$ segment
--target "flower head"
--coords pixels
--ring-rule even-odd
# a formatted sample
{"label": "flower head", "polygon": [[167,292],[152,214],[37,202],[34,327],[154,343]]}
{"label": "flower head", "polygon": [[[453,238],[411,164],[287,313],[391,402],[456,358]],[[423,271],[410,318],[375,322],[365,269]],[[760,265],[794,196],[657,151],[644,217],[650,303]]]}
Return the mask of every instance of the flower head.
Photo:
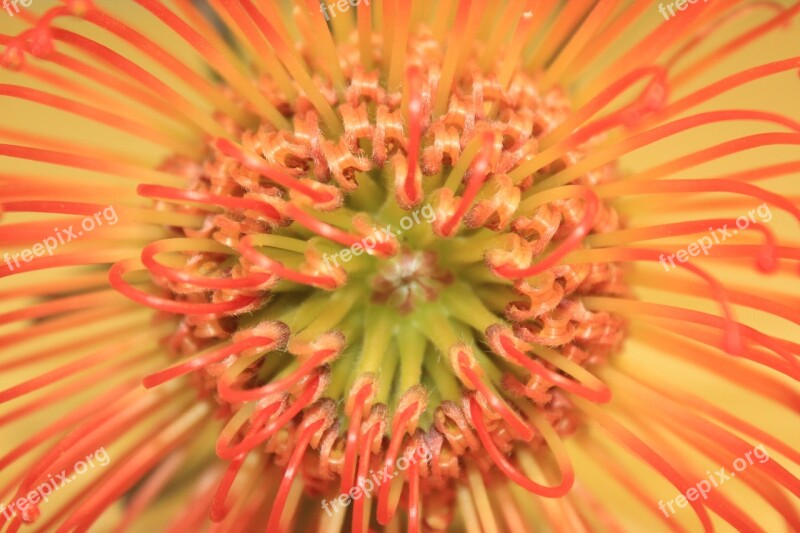
{"label": "flower head", "polygon": [[[772,209],[800,223],[796,199],[785,193],[783,178],[800,171],[796,160],[689,178],[696,168],[770,146],[800,144],[800,124],[784,113],[750,109],[700,109],[721,93],[800,68],[798,56],[754,66],[705,84],[697,81],[716,62],[791,22],[800,4],[721,2],[692,5],[627,49],[619,43],[649,11],[649,2],[510,0],[502,9],[485,0],[350,2],[223,0],[205,2],[136,0],[146,25],[97,1],[69,0],[19,13],[30,27],[0,38],[0,62],[15,81],[0,84],[0,95],[76,116],[102,132],[115,129],[139,142],[112,149],[64,135],[3,128],[0,156],[53,165],[60,174],[1,175],[4,244],[9,246],[0,275],[14,281],[0,295],[11,302],[0,323],[22,325],[0,336],[0,369],[21,375],[0,393],[0,402],[17,402],[0,425],[60,414],[0,458],[0,469],[17,473],[0,483],[0,496],[24,499],[58,472],[80,473],[76,462],[107,446],[115,459],[52,514],[35,501],[0,519],[12,532],[26,523],[80,532],[122,510],[120,529],[133,528],[173,495],[182,502],[169,527],[281,531],[367,529],[526,531],[544,519],[557,531],[601,525],[615,531],[631,520],[610,508],[574,456],[609,470],[650,514],[642,522],[677,528],[655,493],[631,477],[640,465],[616,461],[621,454],[636,458],[689,499],[695,525],[712,530],[712,513],[741,530],[759,529],[759,519],[716,490],[688,497],[705,464],[729,464],[759,443],[799,465],[797,453],[783,440],[705,394],[687,388],[682,372],[797,411],[800,362],[792,331],[763,326],[754,313],[796,323],[797,247],[781,237]],[[770,130],[717,142],[633,171],[624,157],[711,125],[760,123]],[[778,487],[800,497],[800,482],[777,459],[760,462],[741,477],[789,527],[799,527],[800,517]],[[721,34],[743,13],[760,20],[709,53],[698,45]],[[756,280],[785,274],[790,291],[756,292]],[[79,395],[76,407],[61,408],[60,400]]]}

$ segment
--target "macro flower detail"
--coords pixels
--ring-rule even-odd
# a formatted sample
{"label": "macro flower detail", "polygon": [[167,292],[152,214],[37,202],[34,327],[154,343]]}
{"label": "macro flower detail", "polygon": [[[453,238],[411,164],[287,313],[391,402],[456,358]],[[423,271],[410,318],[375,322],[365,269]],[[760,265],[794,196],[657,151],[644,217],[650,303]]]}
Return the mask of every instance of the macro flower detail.
{"label": "macro flower detail", "polygon": [[[499,7],[485,0],[356,2],[346,9],[309,0],[132,1],[130,13],[98,0],[39,1],[16,18],[18,32],[0,35],[3,99],[45,110],[45,120],[89,124],[94,135],[88,141],[62,131],[1,127],[0,158],[29,168],[0,173],[0,238],[8,249],[0,266],[0,370],[1,428],[20,433],[0,450],[0,501],[17,502],[0,516],[0,529],[40,528],[46,531],[126,530],[293,531],[485,531],[686,529],[712,531],[720,522],[739,530],[800,529],[797,432],[769,431],[714,391],[744,395],[795,422],[800,407],[797,298],[800,249],[792,240],[800,212],[786,182],[799,172],[800,125],[789,112],[711,107],[717,97],[779,75],[797,83],[800,56],[774,60],[701,82],[715,64],[788,29],[800,3],[721,1],[681,11],[626,48],[637,23],[659,11],[648,2],[510,0]],[[704,128],[744,124],[745,134],[675,154],[655,150],[660,162],[631,167],[625,158]],[[731,464],[766,512],[763,519],[717,485],[707,469]],[[613,477],[640,512],[629,515],[609,502],[602,483]],[[67,488],[80,462],[107,448],[110,461]],[[747,151],[789,148],[767,165],[738,164]],[[56,476],[64,489],[46,500],[38,489]],[[737,160],[736,170],[713,173],[705,165]],[[130,142],[110,148],[101,137],[110,130]],[[756,17],[731,37],[727,32],[744,15]],[[702,43],[721,37],[724,44],[709,51]]]}

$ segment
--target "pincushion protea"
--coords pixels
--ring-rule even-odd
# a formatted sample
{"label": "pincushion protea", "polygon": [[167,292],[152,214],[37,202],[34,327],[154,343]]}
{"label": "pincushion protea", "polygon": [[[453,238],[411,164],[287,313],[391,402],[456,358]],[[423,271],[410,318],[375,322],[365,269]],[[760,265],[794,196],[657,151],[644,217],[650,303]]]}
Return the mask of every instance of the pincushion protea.
{"label": "pincushion protea", "polygon": [[[52,120],[44,133],[3,126],[0,156],[57,165],[56,177],[10,171],[1,176],[5,263],[0,368],[15,381],[5,385],[0,498],[13,502],[103,445],[114,461],[80,486],[0,518],[9,532],[29,524],[46,531],[84,531],[118,511],[113,530],[136,529],[161,502],[178,498],[162,530],[257,531],[503,531],[624,529],[632,524],[711,530],[713,514],[740,530],[760,530],[767,522],[721,489],[690,502],[684,517],[660,512],[657,501],[671,492],[687,492],[711,465],[726,465],[760,442],[774,455],[740,476],[770,516],[800,531],[797,446],[708,394],[716,382],[796,416],[798,409],[797,270],[800,247],[754,216],[754,205],[800,220],[796,197],[781,195],[787,177],[800,172],[798,161],[778,161],[721,175],[684,176],[698,166],[769,145],[800,145],[800,124],[783,114],[744,108],[698,111],[718,95],[766,77],[797,72],[800,56],[755,66],[689,90],[710,65],[741,52],[759,38],[788,25],[800,6],[736,1],[697,3],[620,53],[620,43],[655,7],[649,2],[512,0],[501,6],[487,0],[377,0],[319,6],[318,1],[209,0],[204,12],[188,1],[135,0],[148,23],[92,0],[39,1],[18,16],[29,28],[0,38],[4,71],[0,94],[71,114],[144,140],[163,161],[153,166],[131,145],[114,150],[71,138]],[[765,124],[768,130],[705,146],[634,174],[618,163],[622,156],[702,126],[730,121]],[[635,523],[571,463],[576,455],[618,480],[643,512]],[[110,206],[120,220],[61,241],[50,256],[34,246]],[[716,228],[733,228],[744,213],[747,231],[695,254],[690,247]],[[749,25],[709,51],[697,46],[746,13]],[[657,207],[670,221],[644,226],[647,195],[661,195]],[[757,289],[767,273],[785,276],[790,290]],[[216,75],[183,60],[180,47],[189,47]],[[769,334],[753,327],[763,316],[783,319]],[[673,372],[648,372],[661,356]],[[622,341],[643,355],[625,358]],[[698,375],[706,389],[686,390]]]}

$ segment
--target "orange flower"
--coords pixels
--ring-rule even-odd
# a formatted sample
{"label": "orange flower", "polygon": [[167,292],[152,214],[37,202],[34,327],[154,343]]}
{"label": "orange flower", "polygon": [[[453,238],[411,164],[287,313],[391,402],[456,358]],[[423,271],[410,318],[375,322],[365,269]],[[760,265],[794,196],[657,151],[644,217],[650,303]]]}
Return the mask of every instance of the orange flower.
{"label": "orange flower", "polygon": [[[739,530],[800,529],[797,430],[771,428],[733,398],[740,396],[797,422],[799,369],[796,226],[800,213],[787,181],[799,172],[800,125],[789,113],[725,106],[727,94],[770,77],[796,75],[800,56],[740,67],[707,81],[712,64],[737,57],[764,35],[778,35],[800,10],[800,3],[680,0],[666,6],[605,0],[412,1],[136,0],[124,9],[96,0],[38,1],[9,15],[25,29],[1,37],[2,96],[38,113],[36,130],[3,125],[0,238],[4,245],[0,292],[0,402],[4,444],[0,451],[0,527],[13,532],[29,524],[47,531],[125,530],[294,531],[475,531],[711,529],[719,519]],[[743,124],[742,135],[697,140],[696,132]],[[744,164],[746,152],[768,153],[769,163]],[[613,502],[607,483],[620,490],[629,512]],[[641,38],[637,27],[670,11]],[[748,499],[730,495],[732,485],[749,488]],[[91,124],[88,140],[70,129]],[[793,159],[768,148],[790,146]],[[110,148],[109,131],[125,141]],[[733,161],[736,171],[713,170]]]}

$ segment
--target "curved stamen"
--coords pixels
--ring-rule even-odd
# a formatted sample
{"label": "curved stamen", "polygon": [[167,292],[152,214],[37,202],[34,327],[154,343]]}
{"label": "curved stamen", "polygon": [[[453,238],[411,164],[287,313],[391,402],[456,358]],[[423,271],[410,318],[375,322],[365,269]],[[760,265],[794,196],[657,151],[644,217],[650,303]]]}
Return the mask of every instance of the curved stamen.
{"label": "curved stamen", "polygon": [[461,372],[465,375],[469,382],[486,400],[491,406],[509,425],[517,434],[522,441],[530,441],[534,436],[534,432],[517,414],[486,385],[477,373],[473,370],[468,357],[463,351],[458,355],[458,362]]}
{"label": "curved stamen", "polygon": [[420,529],[421,514],[420,513],[420,470],[416,460],[412,458],[409,462],[408,475],[408,533],[418,533]]}
{"label": "curved stamen", "polygon": [[404,184],[404,196],[410,206],[416,205],[420,201],[421,185],[418,181],[417,174],[422,127],[423,114],[422,89],[422,74],[418,66],[412,66],[406,72],[406,82],[408,94],[408,121],[409,135],[407,154],[407,172]]}
{"label": "curved stamen", "polygon": [[266,273],[254,272],[242,278],[211,278],[189,272],[181,268],[168,267],[158,262],[154,257],[158,254],[177,251],[206,252],[233,254],[235,251],[207,239],[191,239],[178,238],[156,241],[143,248],[140,259],[145,268],[155,275],[177,283],[185,283],[195,287],[207,289],[256,289],[270,281],[274,277]]}
{"label": "curved stamen", "polygon": [[667,60],[665,65],[667,69],[674,71],[674,66],[679,60],[705,41],[709,36],[725,27],[728,23],[733,22],[744,16],[749,14],[758,9],[770,9],[776,13],[781,14],[785,8],[778,2],[774,1],[757,1],[750,3],[738,6],[720,17],[704,28],[699,31]]}
{"label": "curved stamen", "polygon": [[247,455],[246,453],[242,453],[231,461],[218,485],[209,510],[209,517],[212,522],[218,523],[223,521],[226,517],[230,509],[225,506],[226,500]]}
{"label": "curved stamen", "polygon": [[772,142],[795,144],[800,128],[800,123],[780,114],[748,110],[724,110],[697,114],[658,126],[651,129],[608,144],[606,148],[597,149],[593,154],[546,179],[532,189],[533,193],[569,183],[579,178],[583,175],[623,156],[683,132],[708,125],[722,122],[747,120],[767,122],[780,125],[792,130],[795,133],[767,133],[738,139],[698,152],[698,154],[706,154],[710,150],[732,145],[742,149],[741,144],[768,139]]}
{"label": "curved stamen", "polygon": [[238,354],[252,348],[264,348],[275,344],[276,339],[257,336],[252,336],[227,346],[217,347],[200,353],[188,361],[175,365],[161,371],[147,375],[143,380],[144,387],[149,389],[186,374],[203,368],[209,365],[222,360],[229,356]]}
{"label": "curved stamen", "polygon": [[[565,452],[557,453],[557,459],[561,468],[561,482],[556,486],[547,486],[539,484],[529,479],[510,464],[504,455],[495,445],[484,423],[482,409],[474,396],[470,396],[469,403],[471,416],[474,426],[485,449],[496,466],[513,481],[526,490],[543,497],[556,498],[566,495],[574,482],[574,472],[568,460],[564,463],[567,457]],[[549,440],[547,444],[552,444]]]}
{"label": "curved stamen", "polygon": [[706,70],[710,65],[717,64],[734,52],[757,38],[770,33],[770,31],[782,25],[788,25],[794,17],[800,14],[800,4],[795,3],[771,19],[735,39],[729,40],[697,60],[674,76],[674,82],[676,86],[682,85]]}
{"label": "curved stamen", "polygon": [[337,288],[339,283],[332,277],[328,276],[320,276],[301,273],[283,266],[280,262],[271,259],[255,250],[253,242],[256,236],[252,235],[247,235],[239,241],[238,250],[244,258],[261,268],[281,278],[297,283],[307,285],[316,286],[323,289],[330,290]]}
{"label": "curved stamen", "polygon": [[[742,183],[734,179],[741,174],[728,175],[724,178],[710,178],[695,180],[656,180],[668,171],[654,169],[644,174],[639,174],[639,180],[621,182],[617,184],[605,184],[597,186],[595,190],[600,198],[612,197],[616,195],[690,192],[729,192],[748,196],[765,201],[779,207],[787,212],[800,222],[800,209],[786,197],[766,190],[748,183]],[[797,163],[793,163],[764,167],[757,171],[763,171],[767,177],[786,171],[791,172],[800,169]]]}
{"label": "curved stamen", "polygon": [[231,376],[226,372],[219,378],[217,390],[221,398],[231,403],[250,401],[255,400],[288,390],[338,354],[339,350],[333,349],[318,350],[313,356],[301,363],[297,369],[287,376],[283,378],[254,389],[241,389],[234,386]]}
{"label": "curved stamen", "polygon": [[450,219],[441,225],[440,231],[443,236],[451,236],[459,223],[471,205],[477,194],[487,177],[491,169],[491,159],[493,154],[494,142],[494,133],[487,132],[482,135],[481,142],[481,148],[471,163],[470,168],[470,174],[462,197],[458,203],[455,210]]}
{"label": "curved stamen", "polygon": [[[412,419],[417,412],[419,407],[419,402],[413,402],[394,418],[390,442],[383,463],[383,471],[384,475],[391,476],[394,469],[395,462],[404,436]],[[391,509],[389,499],[391,486],[391,482],[385,482],[380,487],[377,505],[377,520],[379,524],[386,525],[392,520],[399,502],[395,502],[395,505]]]}
{"label": "curved stamen", "polygon": [[27,87],[8,84],[0,84],[0,95],[30,101],[55,109],[62,110],[124,132],[150,142],[160,147],[167,146],[179,153],[190,155],[196,153],[196,147],[182,141],[172,134],[160,131],[147,124],[126,118],[96,107],[49,93]]}
{"label": "curved stamen", "polygon": [[350,416],[350,421],[346,438],[345,456],[342,471],[341,485],[340,492],[345,493],[351,491],[356,459],[356,451],[359,435],[359,431],[364,410],[369,408],[368,399],[375,394],[374,390],[375,386],[372,382],[368,382],[357,391],[353,405],[353,411]]}
{"label": "curved stamen", "polygon": [[167,6],[155,0],[133,0],[151,13],[165,24],[197,51],[198,55],[218,72],[245,98],[249,100],[262,116],[278,129],[286,129],[290,127],[287,120],[251,82],[248,78],[234,68],[226,58],[184,20],[171,11]]}
{"label": "curved stamen", "polygon": [[299,207],[289,202],[286,207],[286,214],[291,218],[308,229],[319,235],[344,246],[351,247],[357,244],[363,246],[367,253],[377,253],[385,257],[391,256],[394,253],[395,249],[391,242],[381,239],[376,239],[377,243],[373,248],[366,247],[363,242],[364,238],[346,232],[323,222],[308,214]]}
{"label": "curved stamen", "polygon": [[558,372],[553,371],[547,368],[537,361],[518,349],[512,340],[501,334],[499,337],[500,342],[505,351],[516,361],[534,374],[539,376],[544,379],[555,384],[565,390],[594,402],[601,403],[606,403],[611,400],[612,392],[606,385],[595,378],[595,389],[572,380]]}
{"label": "curved stamen", "polygon": [[[649,240],[678,235],[691,235],[706,231],[713,232],[715,228],[721,229],[736,225],[736,219],[707,219],[687,222],[681,222],[612,232],[588,237],[585,242],[589,245],[601,247]],[[762,223],[754,223],[746,229],[750,231],[756,231],[764,235],[764,242],[756,260],[756,268],[765,273],[770,273],[776,271],[778,265],[777,240],[773,231]]]}
{"label": "curved stamen", "polygon": [[305,426],[300,432],[300,436],[294,445],[294,450],[285,469],[283,477],[277,493],[274,498],[268,522],[266,533],[276,533],[284,530],[280,522],[283,509],[289,494],[289,490],[296,474],[301,461],[311,440],[314,435],[327,421],[323,418]]}
{"label": "curved stamen", "polygon": [[[362,441],[361,449],[359,455],[359,461],[356,480],[356,486],[363,487],[369,470],[371,451],[372,445],[380,430],[381,424],[375,422],[366,432],[365,436]],[[366,533],[366,528],[367,524],[364,523],[364,497],[355,500],[353,509],[352,528],[352,533]]]}
{"label": "curved stamen", "polygon": [[139,303],[158,310],[169,313],[189,315],[228,314],[239,312],[258,301],[258,296],[239,295],[227,301],[212,303],[183,302],[151,295],[135,288],[123,279],[123,275],[136,269],[142,263],[137,259],[127,259],[114,264],[109,271],[108,276],[109,282],[114,289],[131,299]]}
{"label": "curved stamen", "polygon": [[263,213],[275,223],[280,222],[281,218],[280,214],[276,208],[268,203],[252,198],[243,198],[217,195],[202,191],[180,189],[150,184],[140,184],[137,188],[137,194],[143,197],[176,200],[183,200],[203,204],[244,210],[249,209]]}
{"label": "curved stamen", "polygon": [[[215,452],[220,459],[227,460],[233,460],[238,456],[250,451],[266,439],[260,439],[260,431],[281,408],[284,402],[283,399],[279,399],[265,406],[260,407],[252,421],[251,427],[247,434],[235,445],[231,444],[239,429],[234,426],[235,418],[232,418],[228,425],[221,433],[215,445]],[[298,400],[304,398],[305,392]]]}
{"label": "curved stamen", "polygon": [[[644,314],[685,322],[694,323],[720,329],[725,333],[723,349],[733,355],[738,355],[757,362],[784,374],[800,382],[800,361],[786,348],[786,344],[764,334],[739,322],[733,321],[729,322],[729,318],[673,306],[628,300],[618,298],[608,299],[601,297],[590,296],[585,298],[584,302],[588,307],[599,308],[614,312]],[[736,331],[734,340],[738,340],[740,349],[742,345],[741,338],[742,336],[767,348],[785,360],[786,364],[781,365],[773,358],[768,358],[760,351],[751,350],[735,352],[729,351],[728,327]]]}

